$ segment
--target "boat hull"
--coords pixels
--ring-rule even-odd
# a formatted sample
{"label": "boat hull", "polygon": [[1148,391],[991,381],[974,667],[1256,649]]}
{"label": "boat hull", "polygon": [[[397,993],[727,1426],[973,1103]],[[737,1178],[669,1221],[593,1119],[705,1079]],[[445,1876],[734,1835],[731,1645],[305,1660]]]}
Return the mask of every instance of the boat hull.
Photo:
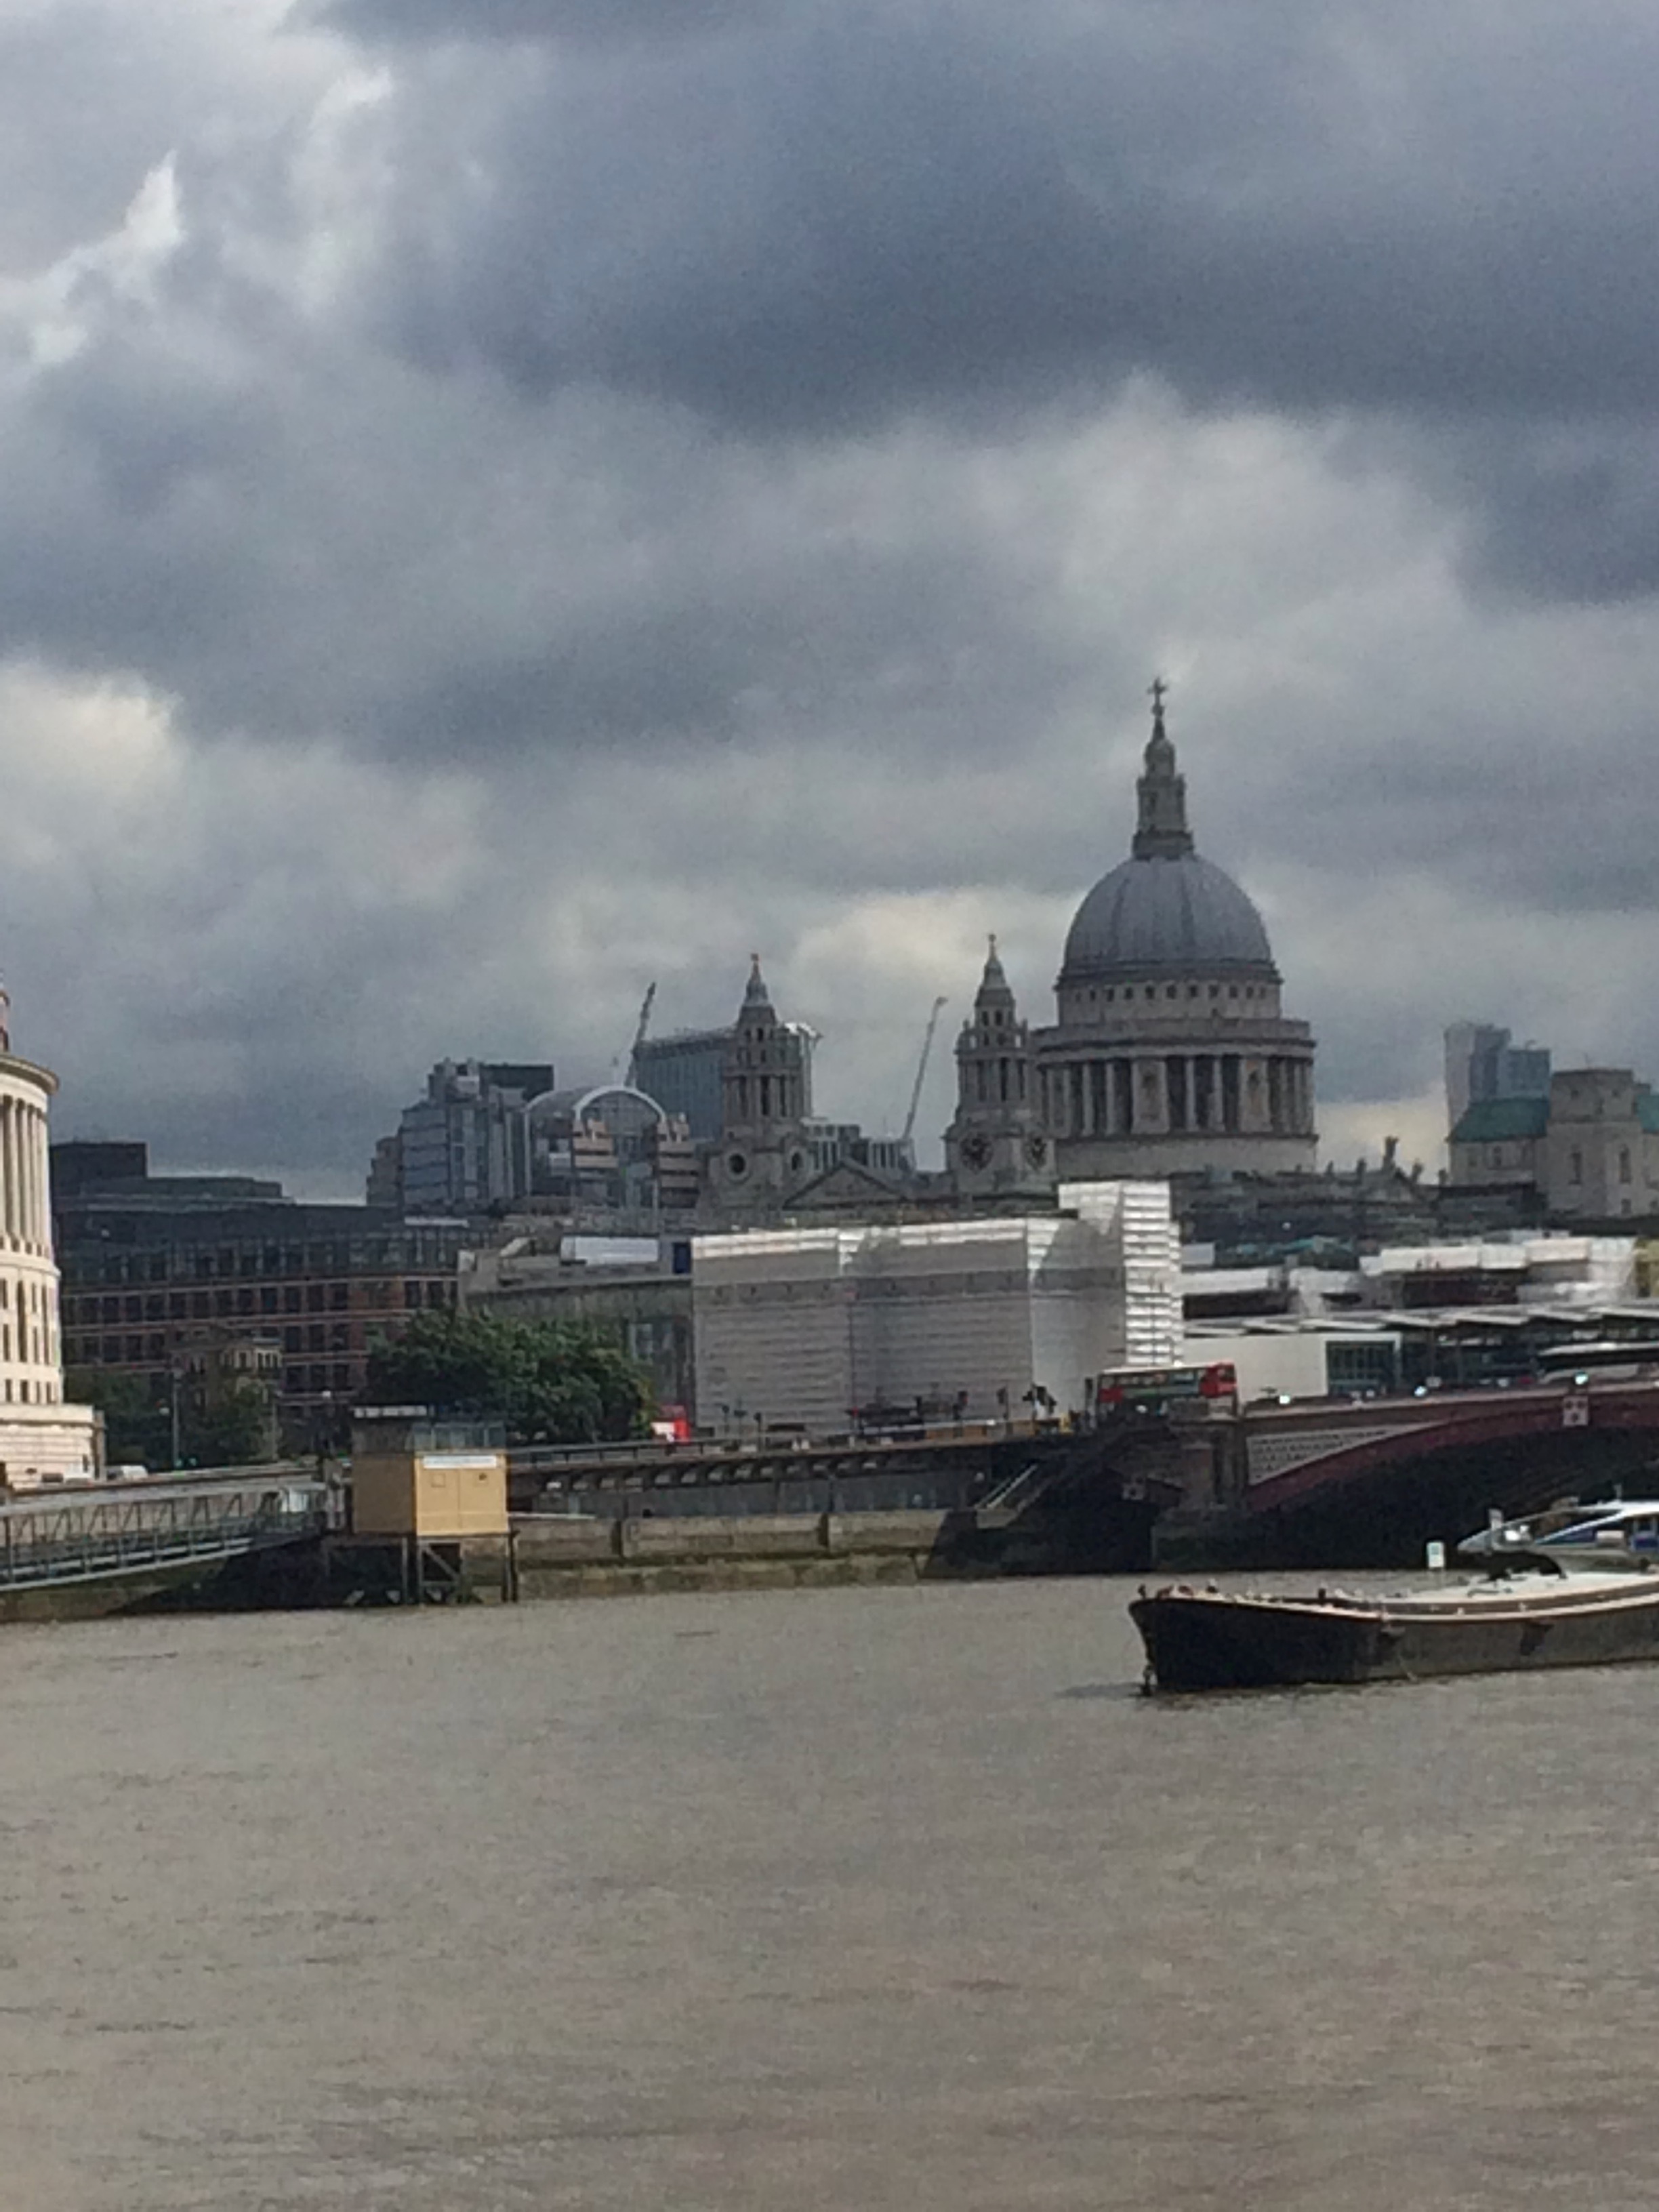
{"label": "boat hull", "polygon": [[1326,1595],[1294,1599],[1171,1589],[1139,1598],[1129,1608],[1146,1647],[1149,1686],[1179,1691],[1336,1684],[1659,1660],[1659,1576],[1632,1575],[1575,1589],[1571,1577],[1541,1595],[1504,1590],[1370,1601]]}

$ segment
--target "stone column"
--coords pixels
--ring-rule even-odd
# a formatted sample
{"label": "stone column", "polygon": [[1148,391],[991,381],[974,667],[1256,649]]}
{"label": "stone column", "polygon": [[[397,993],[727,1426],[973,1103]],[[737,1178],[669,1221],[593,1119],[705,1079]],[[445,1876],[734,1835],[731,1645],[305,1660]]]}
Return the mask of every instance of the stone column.
{"label": "stone column", "polygon": [[43,1110],[36,1109],[33,1115],[34,1128],[37,1196],[37,1240],[39,1251],[43,1258],[50,1253],[52,1243],[50,1206],[50,1172],[47,1116]]}
{"label": "stone column", "polygon": [[9,1242],[16,1237],[17,1172],[15,1142],[15,1115],[12,1099],[0,1099],[0,1227]]}
{"label": "stone column", "polygon": [[33,1249],[35,1236],[35,1212],[33,1118],[32,1111],[26,1104],[19,1109],[18,1123],[20,1162],[21,1234],[26,1248]]}
{"label": "stone column", "polygon": [[40,1192],[40,1180],[38,1146],[38,1115],[33,1106],[25,1106],[23,1124],[26,1152],[26,1182],[27,1198],[26,1235],[31,1249],[38,1250],[40,1240],[39,1222]]}

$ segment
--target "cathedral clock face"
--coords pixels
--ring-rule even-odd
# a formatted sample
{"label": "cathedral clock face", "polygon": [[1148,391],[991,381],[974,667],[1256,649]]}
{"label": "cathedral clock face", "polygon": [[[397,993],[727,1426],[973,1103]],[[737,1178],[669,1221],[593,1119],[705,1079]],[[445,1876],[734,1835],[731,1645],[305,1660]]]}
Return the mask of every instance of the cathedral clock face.
{"label": "cathedral clock face", "polygon": [[959,1152],[963,1164],[971,1170],[981,1170],[989,1164],[992,1148],[989,1140],[982,1134],[975,1133],[965,1136],[961,1142]]}
{"label": "cathedral clock face", "polygon": [[1032,1168],[1041,1168],[1046,1164],[1048,1154],[1047,1139],[1041,1135],[1034,1134],[1027,1138],[1024,1148],[1026,1159]]}

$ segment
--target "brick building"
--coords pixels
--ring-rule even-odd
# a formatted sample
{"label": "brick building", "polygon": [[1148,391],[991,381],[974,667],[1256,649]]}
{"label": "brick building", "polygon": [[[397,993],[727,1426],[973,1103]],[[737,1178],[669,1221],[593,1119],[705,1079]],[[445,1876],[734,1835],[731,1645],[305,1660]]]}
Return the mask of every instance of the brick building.
{"label": "brick building", "polygon": [[333,1410],[361,1396],[374,1344],[398,1335],[415,1313],[454,1303],[458,1256],[466,1232],[460,1222],[405,1220],[364,1206],[297,1202],[274,1184],[233,1176],[150,1176],[143,1147],[68,1144],[52,1148],[53,1212],[63,1284],[62,1334],[66,1367],[126,1371],[143,1378],[164,1401],[178,1373],[192,1367],[204,1347],[239,1337],[280,1347],[277,1398],[283,1428],[289,1441],[306,1441]]}

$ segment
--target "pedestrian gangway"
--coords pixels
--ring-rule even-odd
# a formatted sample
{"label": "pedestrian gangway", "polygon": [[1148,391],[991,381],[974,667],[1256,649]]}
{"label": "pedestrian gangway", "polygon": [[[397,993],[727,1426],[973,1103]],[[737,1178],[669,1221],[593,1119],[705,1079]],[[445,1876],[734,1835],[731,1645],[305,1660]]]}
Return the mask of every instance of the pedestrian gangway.
{"label": "pedestrian gangway", "polygon": [[323,1534],[329,1523],[329,1493],[325,1483],[286,1471],[247,1470],[234,1478],[31,1492],[0,1505],[0,1591],[122,1577],[152,1570],[220,1561],[310,1539]]}

